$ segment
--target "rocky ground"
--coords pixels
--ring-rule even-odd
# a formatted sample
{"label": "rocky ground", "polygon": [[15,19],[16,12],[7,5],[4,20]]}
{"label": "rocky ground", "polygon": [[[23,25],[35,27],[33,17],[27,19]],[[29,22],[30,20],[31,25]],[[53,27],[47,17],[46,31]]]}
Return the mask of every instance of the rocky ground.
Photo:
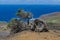
{"label": "rocky ground", "polygon": [[51,31],[53,30],[48,31],[50,32],[38,32],[26,31],[20,32],[13,35],[11,35],[2,39],[0,36],[0,40],[60,40],[60,31],[56,30]]}

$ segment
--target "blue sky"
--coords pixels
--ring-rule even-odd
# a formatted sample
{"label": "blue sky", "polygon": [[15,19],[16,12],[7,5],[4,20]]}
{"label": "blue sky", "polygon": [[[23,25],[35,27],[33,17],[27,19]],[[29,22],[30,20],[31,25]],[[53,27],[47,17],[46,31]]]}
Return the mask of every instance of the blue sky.
{"label": "blue sky", "polygon": [[0,4],[59,4],[60,6],[60,0],[0,0]]}

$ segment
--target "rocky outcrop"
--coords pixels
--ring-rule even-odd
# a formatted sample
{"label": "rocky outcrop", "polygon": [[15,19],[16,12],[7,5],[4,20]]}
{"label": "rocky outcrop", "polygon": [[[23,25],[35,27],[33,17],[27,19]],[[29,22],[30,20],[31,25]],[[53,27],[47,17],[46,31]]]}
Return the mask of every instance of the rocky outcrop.
{"label": "rocky outcrop", "polygon": [[39,19],[40,19],[46,22],[58,23],[60,23],[60,12],[54,12],[52,13],[46,14],[39,17]]}
{"label": "rocky outcrop", "polygon": [[53,29],[60,30],[60,12],[54,12],[52,13],[46,14],[39,17],[39,19],[45,22],[46,22],[47,28],[50,29],[55,30]]}
{"label": "rocky outcrop", "polygon": [[2,21],[0,21],[0,26],[6,25],[7,23],[8,22]]}
{"label": "rocky outcrop", "polygon": [[7,29],[7,22],[3,21],[0,21],[0,37],[5,37],[10,35],[10,31],[11,30]]}

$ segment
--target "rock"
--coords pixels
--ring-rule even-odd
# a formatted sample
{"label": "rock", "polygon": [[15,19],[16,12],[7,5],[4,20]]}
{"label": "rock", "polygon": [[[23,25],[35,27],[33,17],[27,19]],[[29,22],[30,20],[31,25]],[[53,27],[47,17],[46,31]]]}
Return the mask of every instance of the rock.
{"label": "rock", "polygon": [[52,12],[54,13],[49,13],[41,16],[38,18],[46,22],[58,23],[60,23],[60,12]]}
{"label": "rock", "polygon": [[60,12],[54,12],[52,13],[46,14],[39,17],[39,19],[45,22],[47,26],[47,28],[53,30],[53,29],[58,30],[60,30]]}
{"label": "rock", "polygon": [[10,32],[8,31],[0,31],[0,37],[6,37],[10,35]]}
{"label": "rock", "polygon": [[10,35],[10,31],[11,30],[7,29],[7,22],[3,21],[0,21],[0,37],[5,37],[9,35]]}

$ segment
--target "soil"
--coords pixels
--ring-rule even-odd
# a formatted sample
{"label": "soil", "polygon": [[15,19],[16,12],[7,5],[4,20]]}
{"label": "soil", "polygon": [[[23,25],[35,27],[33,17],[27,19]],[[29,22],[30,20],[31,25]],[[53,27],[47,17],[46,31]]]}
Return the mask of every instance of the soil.
{"label": "soil", "polygon": [[[60,40],[60,31],[56,31],[58,32],[50,30],[49,32],[36,32],[28,31],[24,31],[17,33],[13,35],[10,35],[10,37],[6,37],[6,38],[2,40]],[[0,38],[0,40],[1,40],[1,39]]]}

